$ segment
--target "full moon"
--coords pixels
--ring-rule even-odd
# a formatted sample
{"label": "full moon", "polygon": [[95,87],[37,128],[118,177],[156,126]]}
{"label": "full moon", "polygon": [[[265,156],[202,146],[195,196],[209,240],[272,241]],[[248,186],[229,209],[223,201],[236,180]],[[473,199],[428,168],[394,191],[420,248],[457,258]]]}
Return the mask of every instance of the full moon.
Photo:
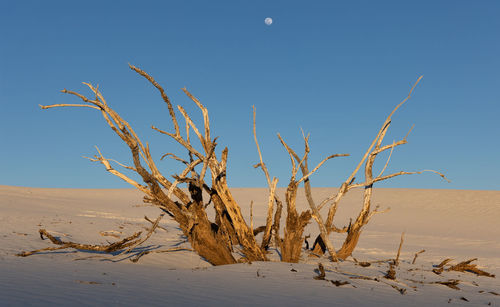
{"label": "full moon", "polygon": [[266,25],[270,26],[271,25],[273,21],[272,18],[268,17],[264,19],[264,21]]}

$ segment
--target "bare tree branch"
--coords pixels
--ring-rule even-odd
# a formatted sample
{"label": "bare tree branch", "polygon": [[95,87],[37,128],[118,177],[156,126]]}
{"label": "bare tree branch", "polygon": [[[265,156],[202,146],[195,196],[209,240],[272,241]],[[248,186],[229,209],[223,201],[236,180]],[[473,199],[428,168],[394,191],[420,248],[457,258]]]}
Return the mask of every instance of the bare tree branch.
{"label": "bare tree branch", "polygon": [[306,180],[313,174],[327,161],[333,158],[338,157],[342,157],[349,156],[349,154],[333,154],[335,155],[331,155],[322,160],[314,169],[302,177],[298,182],[299,183],[305,180]]}
{"label": "bare tree branch", "polygon": [[204,119],[205,137],[206,142],[209,142],[211,138],[210,135],[210,124],[209,120],[208,111],[201,103],[198,99],[191,94],[186,88],[182,88],[182,89],[186,94],[189,98],[191,98],[200,109],[202,113]]}
{"label": "bare tree branch", "polygon": [[260,161],[261,162],[254,167],[256,167],[260,166],[262,169],[265,175],[268,185],[269,189],[270,187],[270,190],[272,185],[269,173],[267,167],[263,161],[261,150],[258,142],[256,130],[256,110],[255,106],[252,106],[253,110],[253,131],[255,143],[258,151]]}
{"label": "bare tree branch", "polygon": [[40,229],[39,232],[42,240],[44,236],[48,238],[53,244],[60,245],[60,247],[56,248],[46,248],[33,251],[29,252],[23,252],[16,255],[20,256],[25,257],[42,251],[64,249],[68,248],[72,248],[80,250],[97,251],[105,252],[109,253],[117,251],[132,245],[138,241],[136,240],[141,234],[141,232],[138,232],[128,237],[116,242],[106,245],[97,245],[85,244],[77,243],[69,241],[63,241],[58,238],[53,236],[44,229]]}
{"label": "bare tree branch", "polygon": [[157,227],[158,227],[159,223],[163,217],[165,213],[161,213],[152,225],[150,229],[144,238],[138,240],[131,245],[128,249],[121,253],[121,254],[130,252],[131,251],[136,247],[142,244],[148,240],[154,232]]}
{"label": "bare tree branch", "polygon": [[40,109],[46,109],[58,107],[85,107],[101,110],[101,108],[97,107],[98,106],[79,104],[55,104],[51,105],[38,105],[42,108]]}
{"label": "bare tree branch", "polygon": [[[151,196],[151,194],[147,187],[140,184],[136,181],[132,179],[120,172],[114,169],[111,165],[108,159],[104,158],[104,157],[98,147],[96,145],[96,149],[98,152],[99,156],[95,156],[95,158],[86,158],[91,161],[96,162],[98,162],[104,165],[107,171],[123,180],[128,183],[132,185],[146,194]],[[131,169],[131,167],[125,166],[127,168]]]}
{"label": "bare tree branch", "polygon": [[159,90],[161,95],[163,99],[167,105],[169,112],[170,115],[175,128],[176,134],[176,135],[180,135],[179,127],[175,114],[174,110],[170,101],[164,90],[154,79],[154,78],[142,70],[130,64],[129,63],[129,67],[136,72],[148,80],[154,86]]}
{"label": "bare tree branch", "polygon": [[332,206],[331,204],[326,224],[328,228],[333,222],[334,214],[333,209],[338,203],[343,196],[348,190],[349,183],[351,183],[364,162],[367,159],[373,148],[381,136],[386,130],[392,119],[392,115],[408,100],[409,100],[415,88],[422,78],[424,76],[420,76],[411,88],[406,98],[397,105],[385,120],[376,136],[360,161],[349,177],[347,178],[342,187],[339,191],[336,196],[332,198],[334,202]]}
{"label": "bare tree branch", "polygon": [[277,178],[273,177],[273,179],[271,183],[268,201],[268,209],[264,234],[261,245],[262,249],[266,249],[269,244],[270,238],[271,240],[272,220],[274,207],[275,193],[278,180]]}
{"label": "bare tree branch", "polygon": [[391,150],[386,162],[383,168],[380,172],[378,176],[376,177],[378,177],[382,176],[386,169],[389,163],[394,149],[396,145],[395,146],[395,142],[393,142],[394,147],[393,145],[391,148]]}

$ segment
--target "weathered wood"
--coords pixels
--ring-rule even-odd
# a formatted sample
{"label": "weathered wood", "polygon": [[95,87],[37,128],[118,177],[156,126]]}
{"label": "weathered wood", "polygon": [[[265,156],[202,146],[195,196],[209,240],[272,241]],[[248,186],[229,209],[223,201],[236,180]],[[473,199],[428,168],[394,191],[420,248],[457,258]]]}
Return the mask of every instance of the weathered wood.
{"label": "weathered wood", "polygon": [[[406,144],[407,135],[402,140],[381,146],[392,120],[392,114],[411,97],[414,89],[422,77],[417,80],[404,100],[396,106],[387,118],[356,168],[341,186],[338,192],[326,199],[317,206],[311,192],[310,178],[327,160],[347,154],[328,156],[310,171],[308,167],[309,144],[308,137],[304,136],[305,146],[304,156],[300,157],[277,135],[289,154],[292,166],[292,173],[286,193],[286,221],[282,239],[280,235],[280,222],[283,211],[283,203],[276,194],[277,178],[271,179],[257,140],[254,107],[253,112],[253,130],[260,161],[255,167],[260,167],[264,172],[269,189],[267,214],[262,243],[256,243],[252,214],[248,226],[228,186],[226,172],[228,157],[227,146],[217,158],[216,147],[216,138],[212,139],[208,111],[199,100],[186,89],[181,89],[197,106],[203,117],[203,128],[199,129],[183,106],[176,106],[185,122],[185,136],[181,133],[175,109],[162,86],[146,72],[129,64],[131,69],[143,77],[157,89],[166,105],[175,131],[168,132],[152,126],[153,129],[169,137],[188,151],[188,159],[182,159],[171,153],[165,155],[185,165],[185,169],[181,174],[173,176],[173,182],[162,175],[152,157],[148,143],[143,143],[129,123],[109,106],[99,89],[88,83],[84,83],[92,92],[91,98],[65,88],[62,92],[82,99],[83,104],[58,104],[40,107],[45,110],[57,107],[84,107],[99,111],[110,128],[129,148],[133,164],[128,166],[104,157],[100,151],[90,160],[102,164],[107,171],[137,188],[145,194],[144,201],[156,206],[175,220],[195,251],[213,265],[228,264],[238,262],[232,255],[234,245],[239,247],[246,261],[267,261],[266,251],[273,237],[276,245],[280,250],[283,261],[299,262],[304,241],[303,232],[312,217],[317,222],[320,232],[313,249],[327,250],[334,261],[347,258],[355,248],[364,227],[375,213],[385,212],[370,208],[374,183],[402,175],[422,173],[424,171],[410,172],[404,171],[383,175],[395,147]],[[348,227],[338,228],[332,223],[339,203],[348,191],[358,187],[365,187],[363,205],[357,217]],[[60,247],[42,249],[52,250],[78,246],[91,250],[99,251],[131,249],[141,244],[151,236],[158,225],[160,216],[144,239],[135,237],[127,241],[108,246],[84,245],[61,241],[47,233],[47,238]],[[296,207],[297,189],[302,181],[310,209],[298,214]],[[372,171],[376,156],[387,150],[392,151],[380,174],[374,177]],[[329,237],[332,232],[347,232],[347,237],[337,252]],[[355,176],[365,163],[365,177],[363,182],[355,183]],[[215,211],[215,219],[209,219],[206,211],[208,204],[213,204]],[[323,219],[320,210],[331,202],[327,218]],[[202,146],[193,145],[190,135],[191,130]],[[126,172],[132,172],[139,175],[143,182],[132,179]],[[188,183],[188,193],[177,186],[182,183]],[[205,205],[203,197],[205,191],[210,195],[210,200]],[[124,172],[114,169],[112,162],[124,168]],[[435,173],[446,179],[443,174],[432,170],[423,170]],[[211,176],[211,183],[205,183],[205,176]],[[298,169],[302,171],[302,177],[297,178]]]}
{"label": "weathered wood", "polygon": [[419,254],[423,253],[424,252],[425,252],[424,248],[423,250],[418,251],[420,252],[415,253],[414,257],[412,261],[412,264],[415,264],[417,258]]}
{"label": "weathered wood", "polygon": [[91,244],[86,244],[78,243],[70,241],[64,241],[52,235],[45,229],[40,229],[39,232],[41,238],[44,239],[44,237],[48,238],[53,244],[61,246],[56,248],[46,248],[32,251],[28,252],[22,252],[16,255],[24,257],[38,253],[42,251],[49,251],[69,248],[73,248],[78,250],[95,251],[110,253],[113,252],[118,251],[133,245],[139,241],[137,238],[141,235],[141,231],[136,233],[119,241],[105,245]]}
{"label": "weathered wood", "polygon": [[273,209],[274,205],[275,197],[276,186],[278,182],[278,178],[273,178],[269,194],[268,205],[268,209],[266,221],[266,224],[262,241],[261,246],[262,249],[267,250],[271,237],[271,232],[273,224]]}
{"label": "weathered wood", "polygon": [[[281,241],[279,232],[280,230],[280,222],[282,211],[282,202],[279,197],[275,192],[278,179],[273,177],[272,181],[267,167],[263,160],[262,153],[258,141],[256,129],[256,110],[255,106],[252,106],[253,112],[253,131],[254,139],[259,156],[259,164],[254,165],[254,169],[260,167],[265,175],[269,190],[268,210],[267,214],[266,223],[266,228],[261,245],[261,248],[265,250],[268,248],[273,233],[274,233],[275,245],[280,247]],[[273,220],[273,211],[274,203],[276,203],[276,210],[274,214],[274,223]]]}
{"label": "weathered wood", "polygon": [[[373,184],[377,182],[385,180],[402,175],[416,174],[420,174],[425,171],[429,171],[437,174],[447,181],[449,181],[442,173],[432,170],[428,170],[413,172],[403,171],[383,176],[383,174],[388,164],[394,148],[407,143],[406,140],[412,128],[402,140],[393,143],[389,145],[381,146],[382,142],[392,122],[392,116],[405,102],[409,100],[416,86],[422,78],[421,75],[411,88],[406,98],[397,105],[387,117],[369,147],[360,161],[349,177],[343,182],[337,193],[329,197],[322,202],[319,207],[319,210],[331,202],[325,226],[329,232],[335,232],[338,228],[333,225],[333,220],[335,216],[338,205],[347,192],[355,188],[364,187],[363,205],[358,215],[353,224],[351,224],[347,232],[348,233],[341,247],[337,252],[339,259],[345,259],[350,256],[357,245],[364,226],[368,223],[374,214],[386,211],[371,210],[371,200],[373,193]],[[390,148],[391,152],[382,170],[377,177],[373,177],[373,165],[377,156]],[[364,182],[356,183],[354,181],[358,172],[361,168],[364,162],[365,166],[365,178]],[[315,252],[321,252],[320,248],[316,247]]]}
{"label": "weathered wood", "polygon": [[[62,92],[79,97],[85,104],[60,104],[48,106],[42,106],[43,109],[71,106],[78,107],[89,107],[100,111],[107,124],[129,147],[133,162],[133,167],[117,163],[127,170],[139,174],[144,183],[143,185],[123,173],[114,169],[110,162],[115,160],[106,159],[98,149],[99,155],[91,159],[104,165],[107,171],[131,184],[147,195],[146,201],[157,206],[172,217],[176,221],[196,252],[213,264],[227,264],[236,262],[231,252],[233,244],[241,244],[245,255],[250,260],[266,260],[254,238],[252,230],[246,224],[236,203],[230,194],[225,181],[225,166],[227,158],[227,150],[219,163],[215,154],[216,139],[210,140],[210,126],[207,109],[192,95],[186,89],[182,89],[196,104],[203,113],[204,125],[204,134],[200,133],[193,122],[183,108],[178,107],[186,122],[186,139],[181,135],[178,122],[171,102],[164,90],[149,74],[134,66],[130,65],[131,69],[147,79],[152,85],[158,89],[168,108],[170,117],[175,129],[175,133],[168,133],[153,126],[153,129],[169,136],[188,150],[190,158],[189,166],[184,159],[177,158],[176,160],[186,164],[187,168],[181,175],[176,177],[175,184],[168,180],[161,174],[151,156],[148,144],[144,145],[130,125],[109,106],[97,87],[85,82],[96,98],[88,98],[76,92],[66,90]],[[209,168],[212,174],[214,186],[211,190],[211,199],[216,210],[215,224],[208,219],[203,202],[202,191],[205,187],[204,180],[205,174]],[[192,145],[189,136],[190,128],[197,135],[203,147],[203,153],[196,150]],[[176,186],[181,182],[189,182],[190,186],[189,196]],[[201,172],[197,173],[195,167],[200,163],[204,164]],[[192,173],[192,178],[187,177],[188,173]],[[173,200],[174,195],[179,201]],[[142,240],[134,242],[141,244]],[[166,193],[162,188],[169,190]]]}
{"label": "weathered wood", "polygon": [[299,261],[302,251],[302,245],[304,240],[303,233],[305,227],[309,222],[311,218],[311,214],[309,210],[303,212],[299,215],[296,209],[296,198],[298,186],[298,183],[293,180],[291,180],[287,189],[285,197],[286,198],[287,210],[286,224],[284,230],[284,237],[281,246],[281,253],[282,261],[295,263]]}
{"label": "weathered wood", "polygon": [[401,236],[399,247],[397,253],[397,255],[394,261],[394,263],[397,267],[399,264],[399,259],[401,250],[404,240],[404,231]]}
{"label": "weathered wood", "polygon": [[493,277],[494,279],[495,275],[480,269],[478,269],[476,264],[472,264],[470,263],[477,260],[477,258],[473,258],[466,261],[461,262],[448,268],[447,271],[451,271],[468,272],[473,273],[479,276]]}

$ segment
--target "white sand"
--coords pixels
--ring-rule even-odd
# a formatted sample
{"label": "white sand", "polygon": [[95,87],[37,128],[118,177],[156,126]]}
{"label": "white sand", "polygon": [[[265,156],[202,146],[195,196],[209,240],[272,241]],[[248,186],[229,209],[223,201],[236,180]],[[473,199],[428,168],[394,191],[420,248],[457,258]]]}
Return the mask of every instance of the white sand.
{"label": "white sand", "polygon": [[[367,306],[449,306],[449,299],[451,304],[465,306],[500,305],[500,297],[487,292],[500,292],[499,278],[477,277],[470,273],[451,272],[442,277],[427,271],[408,272],[408,269],[430,269],[445,258],[454,258],[456,262],[477,257],[480,268],[498,276],[500,270],[500,191],[421,190],[407,189],[375,189],[374,203],[391,209],[388,213],[376,215],[366,229],[353,256],[362,261],[391,258],[395,256],[402,231],[406,232],[401,258],[403,262],[397,273],[398,283],[381,278],[387,269],[387,264],[362,268],[349,261],[337,264],[330,263],[325,259],[304,258],[304,263],[294,264],[271,262],[212,267],[193,252],[182,252],[147,254],[136,264],[123,257],[113,257],[93,253],[64,250],[21,258],[14,255],[19,252],[51,246],[47,240],[42,241],[38,234],[38,228],[44,228],[66,240],[93,243],[120,240],[112,236],[103,236],[99,233],[118,235],[122,238],[151,225],[142,218],[145,214],[153,220],[159,213],[158,209],[142,206],[142,193],[127,189],[105,190],[43,189],[0,186],[0,305],[148,305],[239,306],[262,305],[303,306],[310,305]],[[245,216],[249,216],[249,202],[254,200],[254,226],[261,226],[265,218],[267,189],[232,189],[242,208]],[[168,232],[160,229],[145,245],[144,249],[160,250],[178,246],[189,247],[173,221],[165,217],[161,224]],[[350,218],[360,207],[361,191],[355,191],[341,203],[335,222],[339,227],[347,224]],[[329,282],[313,279],[319,260],[326,266],[326,279],[348,281],[348,285],[337,287]],[[459,290],[454,290],[442,285],[414,283],[410,280],[434,281],[460,278]],[[353,279],[339,271],[380,277],[381,282]],[[318,188],[313,190],[317,202],[334,192],[335,189]],[[313,221],[305,231],[313,237],[319,232]],[[410,264],[415,252],[425,248],[414,266]],[[299,194],[298,205],[304,207],[306,203],[303,194]],[[403,296],[388,284],[407,290]],[[336,237],[334,244],[340,244],[340,237]],[[78,260],[90,256],[95,258]]]}

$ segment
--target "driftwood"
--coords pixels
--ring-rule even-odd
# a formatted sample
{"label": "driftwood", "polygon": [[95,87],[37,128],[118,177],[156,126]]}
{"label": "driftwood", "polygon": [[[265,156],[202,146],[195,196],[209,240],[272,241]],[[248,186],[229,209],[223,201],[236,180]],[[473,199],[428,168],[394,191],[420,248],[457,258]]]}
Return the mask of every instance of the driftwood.
{"label": "driftwood", "polygon": [[332,271],[348,276],[348,278],[353,279],[357,279],[373,281],[378,282],[385,284],[398,291],[401,295],[405,295],[407,291],[407,289],[394,284],[392,280],[395,280],[395,278],[389,278],[385,275],[384,277],[391,280],[391,282],[385,281],[382,279],[378,277],[374,276],[370,276],[353,273],[337,269],[332,269]]}
{"label": "driftwood", "polygon": [[[459,286],[462,281],[455,278],[451,278],[440,280],[426,280],[426,276],[422,275],[421,279],[413,279],[396,275],[396,270],[395,259],[378,260],[369,262],[361,262],[353,257],[354,263],[363,267],[367,267],[374,263],[383,263],[389,266],[386,272],[375,269],[372,276],[355,273],[339,269],[339,265],[328,267],[329,270],[343,275],[351,279],[357,279],[373,281],[383,283],[393,288],[403,295],[411,288],[417,292],[417,287],[406,283],[403,280],[409,281],[416,284],[427,285],[442,285],[454,290],[462,290]],[[471,265],[477,269],[475,265],[470,263],[478,259],[474,258],[469,260],[461,262],[455,265],[449,264],[452,259],[446,259],[439,264],[431,266],[442,270],[440,274],[444,278],[450,271],[471,272],[479,276],[486,276],[493,277],[495,276],[481,270],[469,270]],[[318,275],[313,279],[332,281],[326,278],[325,269],[322,264],[318,264],[318,269],[314,269]],[[417,271],[431,272],[431,270],[423,268],[407,268],[399,266],[398,270],[410,272]],[[492,291],[479,290],[478,293],[487,293],[495,295],[500,295]],[[472,284],[479,287],[480,285],[472,280]]]}
{"label": "driftwood", "polygon": [[[439,275],[445,271],[450,271],[467,272],[475,274],[479,276],[483,276],[495,278],[495,275],[487,272],[478,268],[476,264],[471,264],[471,262],[476,261],[478,258],[473,258],[459,263],[455,265],[449,265],[449,263],[454,259],[447,258],[437,265],[436,264],[435,268],[431,271],[438,275]],[[448,265],[448,269],[444,266]]]}
{"label": "driftwood", "polygon": [[448,263],[452,261],[454,259],[448,258],[447,258],[442,261],[442,262],[437,265],[433,266],[436,268],[431,271],[438,275],[442,273],[444,270],[444,266]]}
{"label": "driftwood", "polygon": [[440,268],[442,268],[447,264],[452,261],[454,260],[450,258],[446,258],[448,259],[445,259],[435,267]]}
{"label": "driftwood", "polygon": [[29,256],[43,251],[50,251],[63,249],[72,248],[79,250],[102,252],[110,253],[124,249],[137,243],[142,232],[138,232],[122,240],[106,245],[97,245],[85,244],[77,243],[69,241],[63,241],[47,232],[45,229],[40,229],[39,231],[41,239],[44,239],[44,236],[48,238],[52,243],[61,246],[56,248],[50,247],[36,250],[28,252],[22,252],[16,255],[23,257]]}
{"label": "driftwood", "polygon": [[461,262],[455,265],[449,267],[447,270],[448,271],[468,272],[473,273],[479,276],[493,277],[494,279],[495,275],[482,270],[478,269],[476,264],[472,264],[470,263],[477,260],[477,258],[473,258],[466,261]]}

